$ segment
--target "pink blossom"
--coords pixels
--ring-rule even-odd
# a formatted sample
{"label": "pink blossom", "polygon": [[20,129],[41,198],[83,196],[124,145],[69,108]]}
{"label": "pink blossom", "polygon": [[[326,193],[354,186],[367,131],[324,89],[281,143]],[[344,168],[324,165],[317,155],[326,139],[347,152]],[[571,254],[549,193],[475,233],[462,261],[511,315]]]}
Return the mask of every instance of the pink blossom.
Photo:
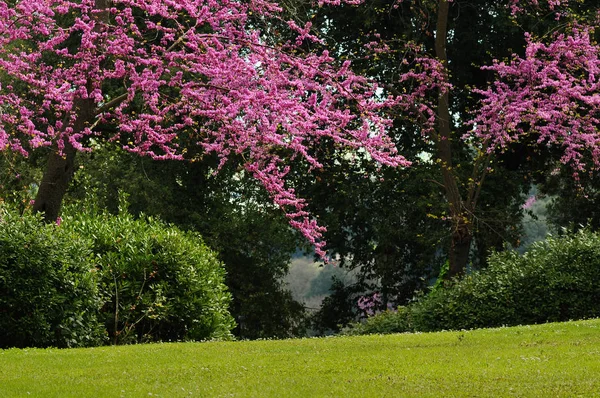
{"label": "pink blossom", "polygon": [[521,206],[523,210],[524,209],[530,209],[537,200],[537,198],[535,195],[531,195],[533,196],[528,197],[524,204]]}
{"label": "pink blossom", "polygon": [[378,311],[378,307],[382,305],[382,298],[380,293],[376,292],[371,295],[368,295],[359,297],[357,304],[358,306],[363,312],[365,316],[371,316],[375,315]]}
{"label": "pink blossom", "polygon": [[[562,152],[561,162],[571,166],[576,174],[587,167],[597,169],[600,165],[600,61],[600,46],[590,39],[594,29],[589,28],[574,28],[570,34],[556,34],[548,44],[528,37],[525,58],[515,55],[510,62],[497,61],[491,66],[484,68],[497,72],[498,79],[487,89],[474,91],[482,96],[482,106],[477,112],[473,123],[475,135],[490,142],[489,151],[505,149],[511,143],[526,137],[534,137],[539,145],[561,148]],[[591,163],[583,156],[588,153]]]}

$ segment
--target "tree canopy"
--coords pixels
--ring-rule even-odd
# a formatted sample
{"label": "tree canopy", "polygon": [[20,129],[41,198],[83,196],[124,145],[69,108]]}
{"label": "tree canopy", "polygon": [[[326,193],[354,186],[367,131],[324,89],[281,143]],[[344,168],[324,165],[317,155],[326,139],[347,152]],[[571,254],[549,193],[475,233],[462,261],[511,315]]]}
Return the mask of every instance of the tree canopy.
{"label": "tree canopy", "polygon": [[[573,166],[576,172],[598,167],[599,46],[594,40],[593,25],[600,20],[597,6],[566,0],[512,0],[503,5],[487,1],[474,4],[458,1],[381,1],[362,5],[360,0],[323,0],[316,3],[297,2],[307,14],[287,20],[279,3],[261,0],[240,1],[228,0],[183,1],[149,0],[51,0],[0,1],[0,148],[27,154],[36,147],[54,147],[34,208],[56,218],[62,194],[50,200],[46,192],[68,185],[75,150],[89,150],[98,139],[110,139],[129,151],[157,159],[183,159],[193,146],[195,155],[190,162],[215,153],[219,159],[218,171],[232,157],[267,189],[273,202],[284,210],[291,225],[300,230],[324,257],[323,227],[313,217],[289,180],[296,174],[312,173],[341,159],[361,170],[363,162],[377,164],[370,177],[379,178],[378,166],[409,166],[400,135],[422,138],[423,151],[406,150],[412,154],[430,153],[439,168],[439,182],[444,189],[451,240],[449,253],[451,276],[463,272],[469,256],[484,180],[489,180],[497,159],[512,143],[556,147],[562,162]],[[385,23],[353,42],[354,35],[345,24],[346,11],[361,9],[369,15],[363,26]],[[334,36],[342,31],[337,44],[327,43],[327,36]],[[315,12],[333,5],[338,8],[328,14]],[[469,173],[457,169],[469,163]],[[472,14],[476,24],[463,16]]]}
{"label": "tree canopy", "polygon": [[[309,32],[310,25],[301,27],[290,21],[288,25],[296,34],[296,40],[287,40],[268,30],[263,20],[276,19],[280,8],[269,1],[137,1],[123,0],[0,2],[0,67],[9,80],[0,86],[0,146],[27,154],[30,148],[55,145],[61,157],[71,148],[86,150],[89,139],[103,135],[120,142],[126,150],[160,159],[181,159],[186,149],[178,141],[185,133],[208,154],[217,152],[223,165],[232,154],[242,156],[245,168],[264,185],[275,203],[285,210],[291,224],[302,232],[323,256],[320,239],[323,229],[305,210],[305,204],[283,180],[289,172],[288,159],[301,158],[313,168],[321,167],[319,160],[309,155],[306,148],[309,142],[328,139],[350,150],[365,149],[378,163],[395,166],[408,164],[384,133],[390,122],[377,111],[389,105],[387,99],[377,95],[378,85],[355,74],[347,62],[336,66],[333,57],[325,50],[317,53],[301,52],[300,43],[319,40]],[[107,126],[114,126],[109,135],[105,133]]]}

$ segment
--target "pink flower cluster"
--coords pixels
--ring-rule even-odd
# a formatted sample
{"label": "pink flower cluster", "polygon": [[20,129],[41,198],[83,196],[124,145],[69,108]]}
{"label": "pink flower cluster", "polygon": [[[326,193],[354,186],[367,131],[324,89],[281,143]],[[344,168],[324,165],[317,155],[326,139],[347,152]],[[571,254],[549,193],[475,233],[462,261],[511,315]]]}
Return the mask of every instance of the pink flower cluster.
{"label": "pink flower cluster", "polygon": [[399,108],[416,117],[418,122],[421,127],[421,132],[424,137],[437,137],[436,129],[438,120],[437,107],[437,97],[442,93],[448,92],[453,88],[452,84],[448,81],[446,68],[439,60],[419,53],[418,49],[415,49],[416,55],[411,65],[409,71],[400,76],[399,81],[410,86],[410,89],[396,98],[397,104]]}
{"label": "pink flower cluster", "polygon": [[[525,12],[525,8],[532,7],[538,10],[541,6],[539,0],[509,0],[509,7],[513,15],[517,15]],[[569,1],[570,0],[546,0],[547,6],[550,10],[555,10],[562,6],[567,6]]]}
{"label": "pink flower cluster", "polygon": [[532,208],[535,203],[536,203],[538,198],[534,195],[530,196],[529,196],[521,207],[522,209],[527,210]]}
{"label": "pink flower cluster", "polygon": [[[525,58],[515,56],[509,63],[497,61],[486,69],[497,72],[499,78],[486,90],[475,90],[483,97],[482,108],[478,110],[474,122],[476,135],[491,142],[490,149],[501,148],[526,136],[534,137],[538,144],[561,147],[562,151],[561,163],[572,165],[576,172],[589,167],[600,168],[600,46],[591,40],[592,28],[575,28],[570,35],[558,34],[547,44],[528,38]],[[590,156],[592,164],[586,164],[585,153]]]}
{"label": "pink flower cluster", "polygon": [[378,312],[378,308],[382,305],[382,297],[380,293],[373,293],[372,295],[362,296],[359,298],[357,304],[359,308],[365,316],[373,316]]}
{"label": "pink flower cluster", "polygon": [[[116,132],[108,138],[120,142],[129,151],[159,159],[182,159],[181,139],[190,137],[208,153],[218,153],[223,165],[233,154],[244,158],[246,169],[260,181],[296,227],[314,244],[319,254],[323,256],[322,230],[305,210],[306,205],[285,182],[289,159],[301,158],[317,169],[321,167],[319,160],[312,156],[309,147],[320,140],[332,140],[342,151],[364,149],[379,163],[392,166],[409,166],[385,133],[390,121],[380,115],[380,110],[395,104],[394,99],[378,98],[378,85],[351,72],[348,62],[337,68],[328,52],[304,54],[297,45],[304,40],[316,40],[308,26],[289,25],[300,36],[294,43],[263,35],[256,25],[259,18],[276,18],[280,10],[276,4],[266,0],[111,0],[31,0],[15,2],[0,1],[0,68],[5,76],[0,87],[0,150],[11,149],[26,155],[31,148],[53,145],[63,148],[66,142],[81,150],[87,150],[85,138],[99,135],[98,126],[113,125]],[[96,110],[92,116],[82,114],[78,106],[82,101],[93,102]],[[83,129],[74,129],[78,118],[86,118]],[[321,3],[336,4],[340,1],[324,0]],[[358,4],[359,0],[345,0],[349,4]],[[257,18],[249,23],[249,15]]]}

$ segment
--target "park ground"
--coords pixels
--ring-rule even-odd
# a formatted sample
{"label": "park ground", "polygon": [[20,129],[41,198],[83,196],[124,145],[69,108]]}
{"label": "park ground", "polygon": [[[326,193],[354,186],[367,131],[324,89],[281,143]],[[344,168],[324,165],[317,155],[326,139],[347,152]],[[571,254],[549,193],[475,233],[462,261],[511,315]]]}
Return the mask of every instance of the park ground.
{"label": "park ground", "polygon": [[517,327],[431,333],[279,340],[185,343],[169,343],[77,349],[18,349],[0,350],[0,397],[167,397],[188,396],[229,397],[513,397],[600,396],[600,320],[582,321]]}

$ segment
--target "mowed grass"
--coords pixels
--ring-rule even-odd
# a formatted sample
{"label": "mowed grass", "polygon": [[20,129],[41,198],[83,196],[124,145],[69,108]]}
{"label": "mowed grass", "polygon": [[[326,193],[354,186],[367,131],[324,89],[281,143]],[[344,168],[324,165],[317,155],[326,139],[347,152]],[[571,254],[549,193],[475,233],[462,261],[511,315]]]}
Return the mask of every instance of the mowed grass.
{"label": "mowed grass", "polygon": [[183,396],[240,397],[484,397],[514,396],[547,397],[600,396],[600,319],[533,326],[439,333],[241,342],[178,343],[77,349],[52,349],[0,350],[0,397],[174,397]]}

